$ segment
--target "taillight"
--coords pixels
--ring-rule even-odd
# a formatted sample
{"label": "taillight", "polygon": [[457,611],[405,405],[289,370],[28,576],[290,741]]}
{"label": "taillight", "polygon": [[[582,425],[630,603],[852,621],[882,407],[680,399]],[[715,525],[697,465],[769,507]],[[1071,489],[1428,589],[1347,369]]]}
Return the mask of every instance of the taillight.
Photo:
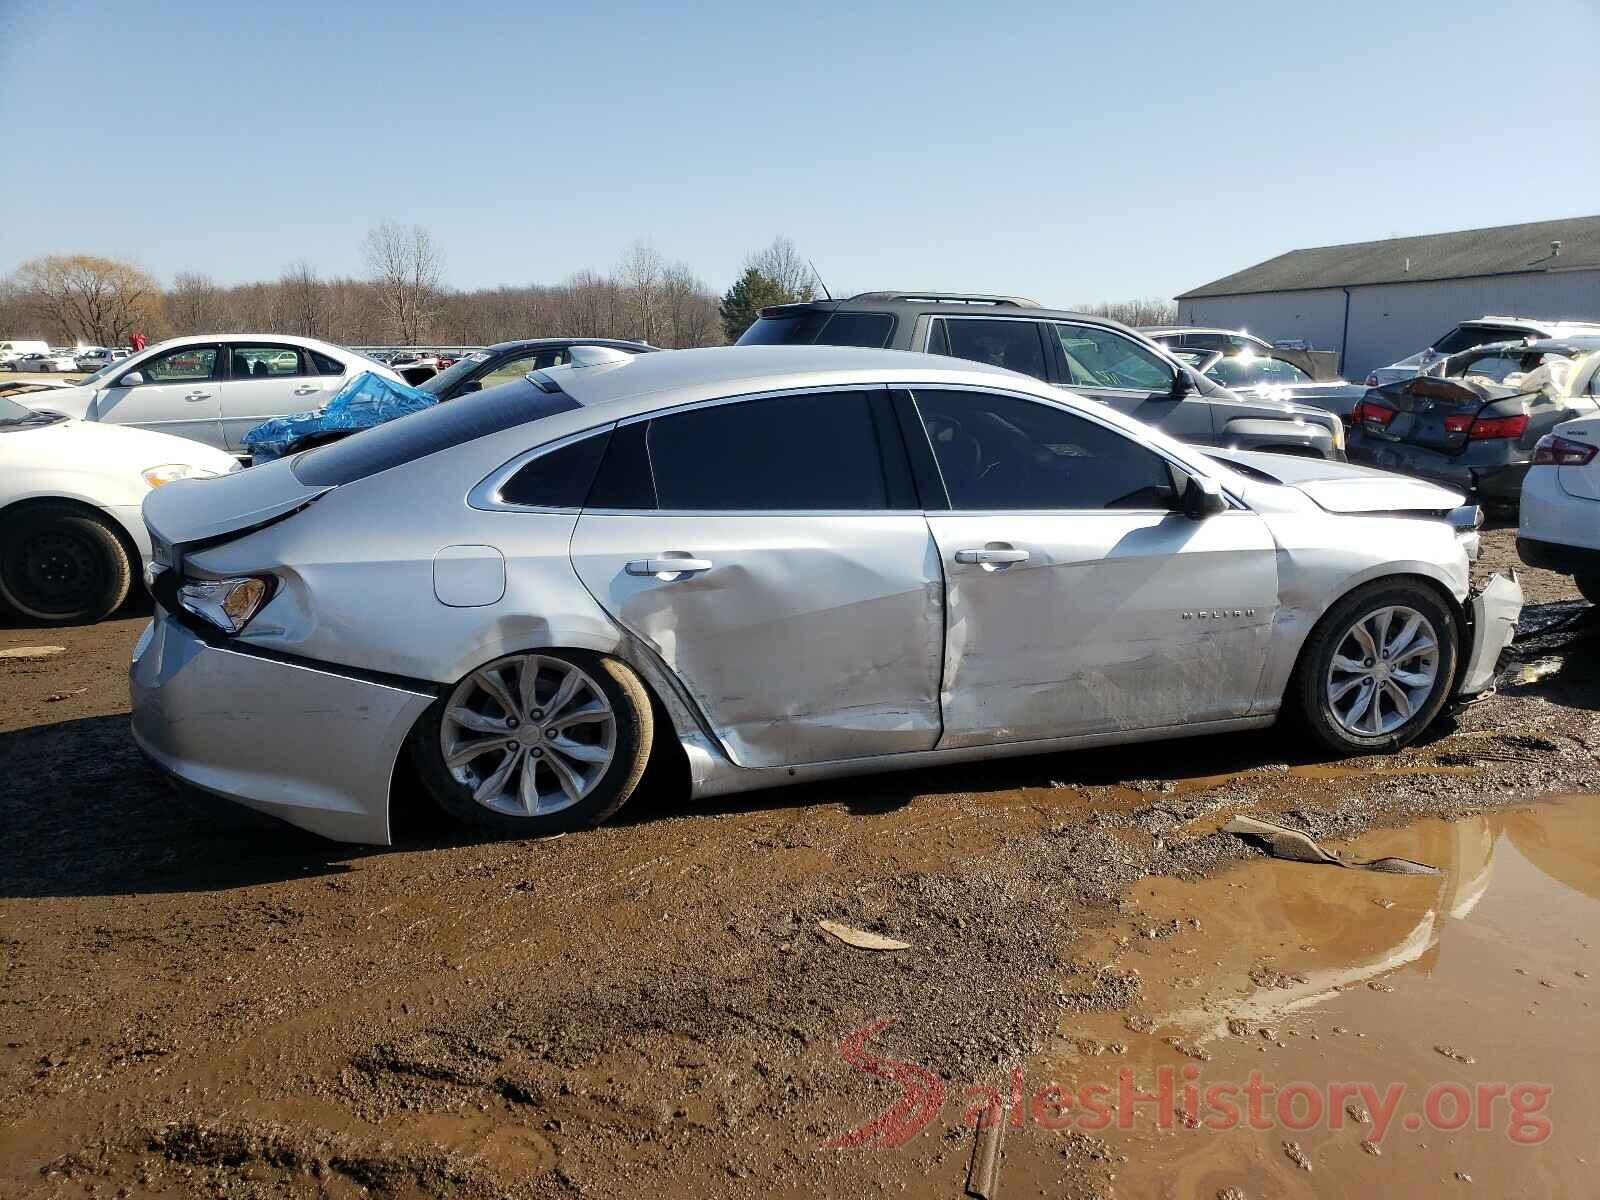
{"label": "taillight", "polygon": [[1530,419],[1525,413],[1513,416],[1503,417],[1480,418],[1472,421],[1469,431],[1469,439],[1475,440],[1494,439],[1511,439],[1521,437],[1526,431]]}
{"label": "taillight", "polygon": [[1444,421],[1445,431],[1451,433],[1464,433],[1469,432],[1475,420],[1474,414],[1455,414],[1447,416]]}
{"label": "taillight", "polygon": [[1396,415],[1396,410],[1370,401],[1362,401],[1357,404],[1352,414],[1354,421],[1358,424],[1370,422],[1386,428]]}
{"label": "taillight", "polygon": [[1534,449],[1533,465],[1583,466],[1589,463],[1596,457],[1597,447],[1573,441],[1550,433],[1539,439]]}

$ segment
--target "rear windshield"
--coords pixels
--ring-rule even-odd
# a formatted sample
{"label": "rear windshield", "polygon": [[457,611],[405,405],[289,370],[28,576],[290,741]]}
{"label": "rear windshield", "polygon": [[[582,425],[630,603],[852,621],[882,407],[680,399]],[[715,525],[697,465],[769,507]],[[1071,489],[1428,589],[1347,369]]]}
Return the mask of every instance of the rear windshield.
{"label": "rear windshield", "polygon": [[473,440],[579,407],[573,399],[563,392],[547,393],[525,381],[519,380],[416,412],[299,455],[292,468],[297,480],[309,486],[339,486]]}
{"label": "rear windshield", "polygon": [[796,312],[757,319],[738,340],[738,345],[812,344],[876,348],[886,347],[894,330],[894,317],[889,313],[843,312],[828,310],[804,309]]}
{"label": "rear windshield", "polygon": [[1519,341],[1530,335],[1528,330],[1487,326],[1462,326],[1441,337],[1432,348],[1442,354],[1452,354],[1486,344],[1507,341]]}

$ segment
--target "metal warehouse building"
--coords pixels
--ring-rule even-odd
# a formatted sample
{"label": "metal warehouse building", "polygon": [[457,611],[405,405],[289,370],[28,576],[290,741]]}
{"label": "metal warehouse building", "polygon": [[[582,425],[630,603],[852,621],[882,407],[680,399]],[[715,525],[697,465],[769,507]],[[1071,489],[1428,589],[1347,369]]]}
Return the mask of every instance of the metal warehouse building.
{"label": "metal warehouse building", "polygon": [[1460,321],[1490,314],[1600,321],[1600,215],[1569,219],[1295,250],[1177,296],[1180,323],[1242,329],[1272,340],[1305,339],[1315,348],[1339,351],[1342,373],[1351,380],[1424,348]]}

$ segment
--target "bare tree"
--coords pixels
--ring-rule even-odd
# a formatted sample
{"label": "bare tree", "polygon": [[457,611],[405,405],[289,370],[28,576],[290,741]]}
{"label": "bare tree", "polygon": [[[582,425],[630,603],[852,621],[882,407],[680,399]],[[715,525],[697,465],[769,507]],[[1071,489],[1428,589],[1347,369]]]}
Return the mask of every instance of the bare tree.
{"label": "bare tree", "polygon": [[368,232],[364,248],[371,281],[377,289],[386,317],[399,342],[406,345],[419,345],[438,304],[443,272],[443,256],[428,232],[419,225],[406,227],[394,222],[384,222]]}
{"label": "bare tree", "polygon": [[1133,327],[1170,325],[1175,323],[1177,318],[1177,306],[1174,301],[1154,298],[1073,305],[1074,310],[1094,315],[1104,316]]}
{"label": "bare tree", "polygon": [[19,267],[13,279],[31,310],[70,339],[108,346],[124,345],[133,330],[160,321],[162,298],[158,283],[133,263],[82,254],[35,258]]}
{"label": "bare tree", "polygon": [[166,311],[174,332],[184,334],[220,329],[224,324],[225,301],[221,291],[209,275],[200,272],[184,271],[174,276],[172,286],[166,291]]}
{"label": "bare tree", "polygon": [[283,308],[291,331],[307,337],[323,337],[327,320],[328,288],[308,261],[300,260],[285,269],[279,285],[284,293]]}
{"label": "bare tree", "polygon": [[809,300],[815,296],[815,274],[810,264],[791,240],[783,236],[777,236],[769,246],[749,256],[744,263],[744,269],[753,269],[772,282],[793,301]]}
{"label": "bare tree", "polygon": [[661,291],[666,267],[658,250],[649,241],[639,240],[633,243],[623,257],[618,270],[618,281],[625,293],[624,302],[627,320],[632,331],[627,335],[656,345],[661,335]]}

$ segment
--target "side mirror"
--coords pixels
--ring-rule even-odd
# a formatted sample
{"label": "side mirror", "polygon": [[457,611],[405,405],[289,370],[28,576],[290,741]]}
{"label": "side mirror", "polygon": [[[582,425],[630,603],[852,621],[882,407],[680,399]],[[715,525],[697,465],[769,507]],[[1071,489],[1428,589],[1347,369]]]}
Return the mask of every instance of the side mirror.
{"label": "side mirror", "polygon": [[1169,398],[1173,400],[1180,400],[1191,394],[1196,390],[1193,381],[1186,370],[1180,369],[1175,374],[1169,393]]}
{"label": "side mirror", "polygon": [[1190,476],[1182,500],[1182,510],[1185,516],[1193,520],[1202,520],[1227,510],[1227,500],[1216,481],[1198,476]]}
{"label": "side mirror", "polygon": [[121,376],[116,386],[127,387],[142,385],[145,381],[141,372],[137,371],[131,371]]}
{"label": "side mirror", "polygon": [[457,395],[465,395],[483,390],[483,384],[481,380],[476,379],[466,381],[460,385]]}

